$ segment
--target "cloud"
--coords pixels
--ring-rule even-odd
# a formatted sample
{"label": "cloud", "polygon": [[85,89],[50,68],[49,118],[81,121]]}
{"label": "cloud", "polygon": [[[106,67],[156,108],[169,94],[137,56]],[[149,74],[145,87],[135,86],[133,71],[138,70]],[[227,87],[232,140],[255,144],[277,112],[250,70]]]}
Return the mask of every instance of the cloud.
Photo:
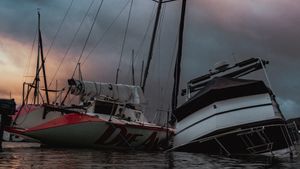
{"label": "cloud", "polygon": [[[189,0],[187,10],[183,52],[181,88],[185,87],[187,81],[191,79],[206,73],[217,61],[226,60],[232,63],[236,60],[240,61],[249,57],[262,57],[271,61],[268,70],[273,89],[277,96],[296,103],[300,103],[300,81],[298,73],[298,69],[300,62],[298,44],[300,44],[300,2],[291,0]],[[12,66],[22,67],[27,63],[25,58],[29,56],[37,25],[36,9],[40,8],[42,17],[41,24],[43,36],[45,53],[47,52],[62,19],[72,0],[29,0],[21,2],[14,0],[1,0],[0,5],[0,18],[1,22],[0,35],[2,43],[5,43],[5,50],[11,55]],[[125,0],[104,0],[103,8],[100,13],[83,56],[84,59],[102,36],[104,40],[97,46],[87,61],[82,67],[83,74],[87,80],[93,80],[114,82],[116,69],[118,64],[128,14],[129,4],[124,10],[109,31],[105,31],[123,8],[129,1]],[[146,91],[147,97],[155,109],[160,103],[155,103],[157,97],[163,97],[165,101],[163,106],[166,110],[169,106],[172,83],[175,47],[177,37],[180,14],[180,1],[168,3],[162,12],[163,21],[159,30]],[[136,61],[136,79],[139,79],[142,61],[147,58],[153,22],[152,20],[144,45],[139,49],[149,22],[153,19],[156,5],[152,0],[139,0],[134,2],[128,33],[128,37],[126,41],[121,65],[120,82],[129,84],[130,78],[131,50],[139,51]],[[47,59],[48,78],[52,79],[53,75],[66,51],[78,27],[92,0],[86,1],[74,0],[73,4],[58,36]],[[60,80],[70,78],[85,41],[99,1],[94,4],[56,78]],[[21,51],[15,49],[12,44],[7,46],[8,42],[19,42]],[[34,71],[35,60],[33,58],[31,64],[32,69],[29,73]],[[291,104],[285,104],[291,106],[299,111],[300,107],[295,107]],[[231,56],[235,53],[235,59]],[[181,98],[181,104],[185,99]]]}
{"label": "cloud", "polygon": [[299,103],[296,102],[296,101],[288,99],[284,99],[280,98],[278,100],[282,111],[284,115],[285,115],[287,119],[298,117],[300,116],[300,111],[299,113],[300,107]]}

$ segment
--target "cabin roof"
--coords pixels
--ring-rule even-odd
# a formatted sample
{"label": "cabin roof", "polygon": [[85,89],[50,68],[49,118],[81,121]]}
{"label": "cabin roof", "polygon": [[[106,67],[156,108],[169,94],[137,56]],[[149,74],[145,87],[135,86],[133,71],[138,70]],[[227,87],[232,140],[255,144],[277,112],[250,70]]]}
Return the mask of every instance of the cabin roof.
{"label": "cabin roof", "polygon": [[270,91],[263,81],[253,80],[249,80],[233,78],[216,77],[211,80],[201,89],[189,100],[185,103],[176,109],[174,113],[178,121],[179,121],[198,110],[207,106],[215,102],[233,98],[253,95],[265,93],[271,92]]}

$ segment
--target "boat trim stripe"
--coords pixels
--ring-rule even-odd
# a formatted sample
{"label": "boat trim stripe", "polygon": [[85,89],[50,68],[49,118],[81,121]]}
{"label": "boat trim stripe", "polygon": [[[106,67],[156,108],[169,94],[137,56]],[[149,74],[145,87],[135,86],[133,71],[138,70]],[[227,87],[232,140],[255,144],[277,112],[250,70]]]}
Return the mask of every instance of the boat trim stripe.
{"label": "boat trim stripe", "polygon": [[176,135],[179,134],[184,131],[188,129],[193,126],[197,125],[197,124],[202,122],[214,116],[215,116],[227,113],[241,110],[246,109],[260,107],[272,105],[272,103],[267,103],[265,104],[255,105],[251,106],[243,107],[230,110],[217,113],[214,114],[210,116],[204,118],[190,125],[176,133]]}

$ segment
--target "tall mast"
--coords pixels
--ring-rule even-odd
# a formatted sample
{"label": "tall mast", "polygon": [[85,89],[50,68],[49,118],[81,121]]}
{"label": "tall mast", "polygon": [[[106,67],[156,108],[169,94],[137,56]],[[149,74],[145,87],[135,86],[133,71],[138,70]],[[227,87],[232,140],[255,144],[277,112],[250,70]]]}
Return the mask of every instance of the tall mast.
{"label": "tall mast", "polygon": [[[38,51],[37,60],[36,69],[35,84],[34,89],[35,87],[34,94],[34,104],[39,104],[39,90],[40,76],[39,78],[40,69],[39,71],[40,65],[40,46],[38,43],[38,49],[37,53]],[[40,33],[40,14],[38,10],[38,30]],[[37,40],[40,41],[40,38]],[[40,36],[40,35],[41,34],[37,35]]]}
{"label": "tall mast", "polygon": [[39,28],[38,27],[39,31],[39,44],[40,54],[42,62],[43,77],[44,81],[45,92],[47,104],[49,104],[49,99],[48,90],[47,79],[45,67],[45,60],[43,50],[42,37],[40,27],[40,14],[38,11],[39,26],[38,24]]}
{"label": "tall mast", "polygon": [[158,25],[160,17],[161,10],[163,1],[162,0],[158,0],[157,2],[158,4],[154,26],[152,34],[152,36],[150,44],[149,52],[144,73],[143,82],[141,87],[144,92],[145,88],[145,87],[147,79],[150,66],[151,60],[152,60],[154,45],[156,37]]}
{"label": "tall mast", "polygon": [[132,85],[135,85],[135,77],[134,64],[134,50],[132,50],[132,58],[131,62],[132,60],[131,66],[132,80]]}
{"label": "tall mast", "polygon": [[179,88],[180,78],[181,66],[182,50],[183,38],[184,28],[185,18],[186,4],[186,0],[182,0],[181,12],[181,16],[179,28],[179,32],[178,47],[177,54],[174,71],[174,81],[172,97],[172,109],[173,113],[174,111],[177,107],[177,100]]}
{"label": "tall mast", "polygon": [[[35,84],[34,89],[35,87],[34,96],[34,104],[39,104],[39,99],[40,91],[39,93],[40,83],[40,76],[39,78],[40,73],[40,69],[44,70],[43,71],[43,77],[45,89],[45,92],[47,104],[49,104],[49,99],[48,90],[46,74],[45,65],[45,61],[43,52],[42,37],[40,27],[40,13],[38,10],[38,51],[37,62],[36,69]],[[40,58],[42,63],[41,64],[41,68],[40,65]]]}

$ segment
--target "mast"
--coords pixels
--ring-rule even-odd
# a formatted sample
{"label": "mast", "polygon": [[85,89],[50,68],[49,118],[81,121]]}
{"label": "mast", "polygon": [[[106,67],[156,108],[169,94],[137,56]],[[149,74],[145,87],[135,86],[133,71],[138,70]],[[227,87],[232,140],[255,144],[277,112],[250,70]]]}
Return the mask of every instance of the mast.
{"label": "mast", "polygon": [[43,50],[42,37],[40,27],[40,13],[38,10],[38,22],[39,38],[39,49],[42,62],[43,78],[44,82],[45,92],[47,104],[49,104],[49,100],[48,89],[47,80],[45,66],[45,60]]}
{"label": "mast", "polygon": [[[47,104],[49,104],[49,99],[48,90],[46,74],[45,65],[45,60],[43,50],[42,37],[40,27],[40,13],[38,10],[38,53],[37,57],[36,74],[35,79],[33,85],[34,83],[34,89],[35,87],[34,94],[34,104],[39,104],[39,100],[40,90],[39,92],[40,86],[40,71],[42,68],[43,72],[43,79],[45,88],[45,92]],[[41,60],[41,68],[40,65],[40,58]]]}
{"label": "mast", "polygon": [[[39,93],[40,79],[39,75],[40,71],[39,72],[40,62],[40,46],[38,43],[38,49],[37,53],[38,51],[37,60],[36,69],[35,84],[34,89],[35,87],[34,94],[34,104],[39,104]],[[40,33],[40,14],[38,10],[38,30]],[[38,38],[38,41],[40,41],[40,38]],[[40,36],[40,35],[41,34],[37,35]]]}
{"label": "mast", "polygon": [[141,87],[144,92],[145,88],[145,87],[147,79],[150,66],[151,61],[153,54],[154,45],[156,37],[158,25],[160,17],[161,10],[163,1],[162,0],[158,0],[157,2],[158,4],[154,26],[152,34],[152,36],[150,44],[149,52],[147,61],[145,69],[144,74],[143,82]]}
{"label": "mast", "polygon": [[132,50],[132,63],[131,67],[132,77],[132,85],[135,85],[135,77],[134,64],[134,50]]}
{"label": "mast", "polygon": [[182,51],[183,38],[184,28],[185,18],[186,4],[186,0],[182,0],[181,12],[181,16],[179,28],[179,32],[178,47],[177,54],[174,71],[174,81],[172,97],[172,113],[177,107],[177,100],[179,88],[180,78],[181,67]]}

